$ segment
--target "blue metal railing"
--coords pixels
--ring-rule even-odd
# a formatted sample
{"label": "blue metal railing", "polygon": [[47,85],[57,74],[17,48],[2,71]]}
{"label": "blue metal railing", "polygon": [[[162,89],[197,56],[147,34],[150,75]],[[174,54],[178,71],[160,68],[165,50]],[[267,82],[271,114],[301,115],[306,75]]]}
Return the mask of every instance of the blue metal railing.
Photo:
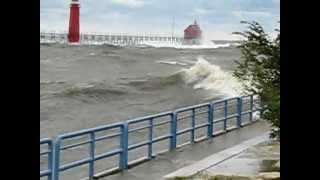
{"label": "blue metal railing", "polygon": [[[177,137],[178,137],[184,134],[190,133],[190,139],[185,143],[179,145],[177,146],[182,146],[190,143],[194,143],[196,140],[195,135],[195,131],[200,128],[207,127],[209,129],[213,126],[213,122],[211,117],[210,114],[212,108],[212,104],[208,103],[204,103],[206,104],[200,104],[195,106],[183,108],[176,110],[177,126],[185,121],[190,118],[191,122],[189,127],[181,129],[179,127],[176,133]],[[208,114],[207,121],[203,123],[199,124],[196,124],[196,118],[203,114]],[[211,136],[211,130],[207,130],[207,137]],[[187,112],[187,115],[182,114]],[[205,110],[201,109],[205,108]],[[196,111],[199,110],[199,112]]]}
{"label": "blue metal railing", "polygon": [[[172,127],[173,116],[173,112],[164,112],[166,113],[155,114],[157,115],[148,116],[132,120],[127,121],[128,127],[128,135],[129,139],[131,137],[129,135],[135,132],[147,129],[147,140],[141,142],[137,142],[130,144],[129,143],[128,149],[129,151],[140,147],[147,146],[148,146],[148,154],[146,158],[149,159],[153,158],[155,156],[153,152],[153,144],[167,139],[171,139],[172,142],[172,138],[174,136],[170,133],[157,137],[154,136],[154,131],[156,126],[162,126],[166,124],[171,124]],[[139,124],[143,124],[141,123],[147,123],[147,125],[143,125],[142,127],[131,128],[131,126]],[[155,121],[161,118],[166,118],[164,117],[169,118],[169,120],[165,119],[165,121],[160,121],[162,122],[156,123]]]}
{"label": "blue metal railing", "polygon": [[[88,172],[88,176],[91,180],[94,175],[94,165],[95,161],[106,158],[116,155],[120,154],[119,167],[121,169],[126,169],[127,167],[125,166],[126,162],[127,146],[125,142],[127,139],[127,129],[123,123],[114,124],[105,126],[101,126],[96,128],[88,129],[71,133],[60,135],[56,138],[55,145],[54,171],[53,176],[55,180],[59,180],[59,173],[66,170],[86,164],[89,164]],[[62,151],[72,148],[78,147],[89,143],[89,157],[79,160],[60,165],[60,158]],[[121,147],[98,155],[95,152],[95,144],[99,141],[113,138],[119,136],[120,136],[120,141]],[[82,142],[70,145],[65,146],[61,146],[65,140],[75,138],[83,137],[85,136],[89,136],[89,140],[82,141]],[[96,138],[96,132],[107,131],[112,129],[119,129],[119,132],[105,136]]]}
{"label": "blue metal railing", "polygon": [[46,161],[46,167],[48,167],[44,170],[40,170],[40,177],[42,177],[46,176],[48,180],[51,180],[52,178],[52,170],[53,150],[53,146],[52,140],[48,138],[43,138],[45,139],[40,139],[40,147],[41,145],[45,145],[47,146],[44,151],[41,151],[40,149],[40,159],[43,156],[47,156]]}
{"label": "blue metal railing", "polygon": [[[181,108],[175,110],[139,118],[119,123],[97,127],[60,135],[53,141],[50,139],[44,139],[40,140],[40,145],[47,144],[48,148],[47,152],[39,154],[40,156],[48,154],[48,168],[40,172],[40,177],[46,176],[50,179],[59,180],[61,173],[68,170],[84,165],[88,165],[88,176],[90,180],[95,177],[95,162],[100,160],[118,156],[118,163],[107,161],[114,167],[109,169],[106,173],[126,169],[131,165],[151,159],[161,152],[173,150],[184,145],[197,142],[201,140],[209,138],[220,133],[227,132],[228,130],[242,127],[245,123],[245,116],[249,115],[249,123],[253,122],[253,113],[260,110],[256,103],[253,95],[250,95],[217,101]],[[63,153],[69,150],[74,150],[88,145],[86,152],[90,153],[84,158],[73,160],[71,162],[63,163],[62,158]],[[119,146],[106,150],[101,153],[97,153],[98,149],[96,146],[99,141],[104,141],[104,146],[114,145]],[[146,155],[137,154],[134,156],[130,154],[135,150],[141,148],[146,148]],[[169,146],[158,146],[160,142],[168,141]],[[166,148],[160,151],[156,147]],[[235,124],[229,128],[230,122]],[[99,136],[103,133],[107,133],[107,135]],[[80,149],[75,152],[79,153]],[[76,143],[73,141],[81,141]],[[188,134],[190,136],[183,136]]]}

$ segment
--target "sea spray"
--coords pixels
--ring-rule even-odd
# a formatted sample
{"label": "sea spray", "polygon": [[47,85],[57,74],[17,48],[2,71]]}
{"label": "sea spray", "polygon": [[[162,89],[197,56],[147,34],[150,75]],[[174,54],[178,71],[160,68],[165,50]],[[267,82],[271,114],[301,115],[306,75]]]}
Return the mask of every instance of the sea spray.
{"label": "sea spray", "polygon": [[64,40],[57,40],[43,39],[45,40],[40,40],[40,44],[42,45],[49,44],[66,44],[75,46],[84,45],[100,46],[104,45],[108,45],[120,47],[124,47],[129,46],[144,48],[150,47],[155,48],[165,48],[186,49],[211,49],[224,48],[232,46],[233,44],[228,43],[222,44],[216,44],[212,41],[205,41],[200,45],[185,45],[180,42],[160,41],[145,41],[138,44],[122,44],[114,43],[107,41],[82,41],[79,43],[68,43]]}
{"label": "sea spray", "polygon": [[184,49],[212,49],[229,47],[232,46],[228,43],[224,44],[215,44],[214,42],[210,41],[205,41],[203,44],[199,45],[184,45],[180,42],[170,42],[152,41],[147,41],[142,43],[144,44],[143,45],[156,48],[167,48]]}
{"label": "sea spray", "polygon": [[237,96],[242,94],[243,93],[243,89],[240,83],[234,78],[230,72],[226,72],[222,70],[219,66],[212,64],[211,64],[202,57],[201,56],[196,60],[198,60],[192,67],[183,70],[184,74],[184,79],[187,84],[192,84],[195,89],[199,89],[199,88],[208,90],[211,89],[222,93],[228,96]]}
{"label": "sea spray", "polygon": [[[200,56],[199,56],[195,62],[188,68],[183,68],[177,72],[166,76],[156,77],[151,77],[142,82],[136,82],[134,81],[130,83],[131,86],[135,86],[147,90],[165,88],[169,86],[183,84],[197,90],[197,89],[212,90],[212,95],[223,95],[229,97],[238,96],[243,94],[243,90],[242,86],[235,77],[232,76],[231,72],[227,72],[223,70],[217,65],[209,63],[207,60]],[[157,63],[162,63],[170,65],[181,65],[185,66],[188,64],[183,64],[177,61],[157,61]]]}

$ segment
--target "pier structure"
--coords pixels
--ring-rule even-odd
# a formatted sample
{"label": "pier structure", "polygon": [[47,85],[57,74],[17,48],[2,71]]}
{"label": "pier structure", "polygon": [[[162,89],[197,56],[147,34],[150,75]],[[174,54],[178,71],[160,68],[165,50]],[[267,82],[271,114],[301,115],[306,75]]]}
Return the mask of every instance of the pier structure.
{"label": "pier structure", "polygon": [[69,43],[74,44],[72,43],[81,44],[99,44],[103,43],[107,44],[124,45],[137,45],[142,44],[146,42],[170,42],[174,44],[177,43],[182,43],[183,37],[173,36],[173,31],[171,35],[166,36],[158,35],[130,35],[121,33],[117,34],[109,34],[89,33],[85,33],[80,31],[80,4],[79,0],[71,0],[70,4],[70,8],[69,27],[68,32],[59,33],[53,32],[40,32],[40,43],[51,43],[49,42],[58,43]]}
{"label": "pier structure", "polygon": [[[172,37],[172,36],[150,35],[132,35],[120,33],[118,34],[109,34],[87,33],[80,33],[79,38],[80,44],[89,44],[102,43],[120,45],[137,45],[142,44],[146,42],[161,42],[176,43],[180,43],[183,41],[183,37],[177,37],[179,36]],[[69,38],[68,33],[46,32],[40,32],[40,43],[50,42],[53,43],[69,43]]]}

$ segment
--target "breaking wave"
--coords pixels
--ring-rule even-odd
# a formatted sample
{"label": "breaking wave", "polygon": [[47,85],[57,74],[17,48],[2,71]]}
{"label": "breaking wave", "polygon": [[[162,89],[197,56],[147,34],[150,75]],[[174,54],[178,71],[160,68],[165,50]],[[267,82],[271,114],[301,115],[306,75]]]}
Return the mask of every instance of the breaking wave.
{"label": "breaking wave", "polygon": [[135,80],[131,80],[127,83],[125,85],[137,88],[139,90],[146,91],[150,91],[157,90],[165,88],[169,86],[175,86],[184,85],[183,80],[182,82],[182,77],[180,73],[175,73],[173,74],[168,76],[156,77],[148,77],[145,79]]}
{"label": "breaking wave", "polygon": [[[211,64],[202,57],[198,57],[197,62],[192,66],[188,68],[184,68],[181,70],[168,76],[158,77],[150,77],[146,79],[138,80],[134,80],[130,81],[127,85],[136,87],[140,90],[154,90],[164,88],[170,86],[182,86],[180,85],[191,87],[194,89],[198,89],[211,90],[215,93],[222,94],[228,96],[238,96],[242,94],[243,90],[241,84],[234,78],[230,72],[226,72],[222,70],[218,65]],[[174,62],[167,63],[171,64],[180,65]]]}
{"label": "breaking wave", "polygon": [[78,100],[87,102],[91,101],[100,102],[112,100],[119,97],[127,94],[130,93],[125,87],[111,86],[106,83],[102,82],[91,82],[87,83],[80,83],[73,85],[69,85],[65,86],[62,90],[55,92],[50,96],[52,96],[64,98],[69,98],[78,99]]}
{"label": "breaking wave", "polygon": [[174,65],[178,65],[185,66],[189,64],[185,63],[176,61],[166,61],[162,60],[164,61],[157,61],[157,63],[163,64]]}
{"label": "breaking wave", "polygon": [[126,92],[125,90],[121,90],[121,88],[110,87],[106,87],[106,85],[102,84],[90,84],[85,83],[81,84],[78,84],[75,86],[64,91],[63,90],[63,94],[71,96],[82,95],[94,96],[105,95],[109,95],[107,94],[114,95],[119,95],[126,94]]}
{"label": "breaking wave", "polygon": [[[230,72],[225,72],[218,66],[210,63],[202,57],[198,57],[196,62],[192,65],[188,67],[175,62],[161,62],[163,63],[167,63],[171,65],[178,65],[182,67],[182,69],[172,74],[165,76],[147,76],[137,79],[128,78],[122,79],[120,78],[116,84],[111,85],[110,83],[103,81],[96,81],[84,83],[73,84],[69,84],[64,81],[45,81],[39,82],[44,91],[46,86],[55,86],[48,89],[56,89],[55,93],[51,91],[49,93],[54,96],[63,97],[67,97],[86,100],[91,99],[98,101],[110,100],[122,96],[122,97],[131,94],[137,95],[143,93],[151,93],[155,91],[171,87],[176,88],[190,88],[196,90],[201,89],[210,91],[213,95],[234,96],[238,96],[242,94],[242,85],[234,78]],[[168,90],[168,92],[172,90]]]}
{"label": "breaking wave", "polygon": [[[186,49],[210,49],[225,48],[230,47],[235,45],[231,43],[217,44],[211,41],[206,41],[202,43],[204,44],[198,45],[185,45],[180,42],[172,42],[152,41],[146,41],[140,44],[118,44],[112,43],[108,41],[82,41],[84,42],[69,44],[70,45],[76,45],[74,46],[81,45],[87,45],[100,46],[121,47],[128,47],[148,48],[165,48]],[[50,46],[50,44],[68,44],[68,43],[64,41],[48,40],[42,40],[41,39],[40,44],[46,46]]]}
{"label": "breaking wave", "polygon": [[231,45],[230,43],[220,44],[215,44],[214,42],[210,41],[204,42],[203,44],[199,45],[185,45],[181,43],[175,42],[174,43],[170,42],[164,42],[150,41],[148,42],[144,42],[143,45],[147,46],[145,47],[163,48],[167,48],[184,49],[212,49],[223,48],[230,47]]}
{"label": "breaking wave", "polygon": [[204,89],[208,90],[211,89],[220,92],[229,96],[237,96],[241,94],[242,94],[243,90],[241,84],[234,78],[230,72],[226,72],[222,70],[219,66],[212,64],[211,64],[203,58],[202,57],[198,57],[198,61],[191,67],[183,70],[184,75],[184,80],[187,84],[192,85],[193,85],[193,88],[198,89]]}
{"label": "breaking wave", "polygon": [[64,81],[40,81],[40,87],[41,85],[45,85],[58,84],[63,84],[66,82]]}

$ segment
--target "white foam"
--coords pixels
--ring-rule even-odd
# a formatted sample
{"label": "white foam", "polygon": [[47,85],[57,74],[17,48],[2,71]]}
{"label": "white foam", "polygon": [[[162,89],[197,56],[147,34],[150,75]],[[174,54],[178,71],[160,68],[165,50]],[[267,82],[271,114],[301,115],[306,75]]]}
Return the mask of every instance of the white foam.
{"label": "white foam", "polygon": [[174,65],[178,65],[185,66],[188,64],[184,63],[175,61],[157,61],[157,63],[165,64]]}
{"label": "white foam", "polygon": [[46,80],[48,81],[40,81],[40,84],[62,84],[66,82],[67,81],[52,81]]}
{"label": "white foam", "polygon": [[[132,45],[129,46],[142,47],[147,47],[162,48],[166,48],[185,49],[213,49],[229,47],[232,45],[230,43],[222,44],[215,44],[214,42],[210,41],[205,41],[200,45],[185,45],[180,42],[173,42],[165,41],[167,42],[159,41],[145,41],[140,44]],[[51,43],[66,44],[66,43],[70,45],[103,45],[107,44],[117,46],[124,47],[130,45],[122,44],[111,43],[108,41],[82,41],[79,43],[68,43],[64,40],[54,40],[46,39],[42,39],[41,38],[40,43]]]}
{"label": "white foam", "polygon": [[147,41],[142,44],[148,46],[149,46],[157,48],[162,48],[166,47],[167,48],[184,49],[213,49],[220,48],[229,47],[232,46],[228,43],[224,44],[216,44],[211,41],[203,42],[203,44],[199,45],[185,45],[180,42],[170,42],[152,41]]}
{"label": "white foam", "polygon": [[94,87],[94,84],[86,83],[78,83],[77,85],[76,83],[74,87],[77,88],[90,88]]}
{"label": "white foam", "polygon": [[54,40],[44,39],[46,40],[40,40],[40,43],[45,43],[49,44],[54,43],[58,43]]}
{"label": "white foam", "polygon": [[238,96],[242,94],[243,90],[242,86],[241,85],[237,80],[230,72],[226,72],[222,70],[219,66],[212,64],[211,64],[203,58],[202,57],[198,57],[198,61],[191,67],[188,69],[184,69],[184,77],[187,84],[192,84],[195,89],[199,89],[199,88],[208,90],[211,89],[222,93],[229,96]]}
{"label": "white foam", "polygon": [[49,64],[53,62],[49,59],[43,59],[45,60],[40,60],[40,63],[45,64]]}
{"label": "white foam", "polygon": [[260,113],[261,112],[257,111],[253,113],[253,120],[257,120],[260,119]]}

